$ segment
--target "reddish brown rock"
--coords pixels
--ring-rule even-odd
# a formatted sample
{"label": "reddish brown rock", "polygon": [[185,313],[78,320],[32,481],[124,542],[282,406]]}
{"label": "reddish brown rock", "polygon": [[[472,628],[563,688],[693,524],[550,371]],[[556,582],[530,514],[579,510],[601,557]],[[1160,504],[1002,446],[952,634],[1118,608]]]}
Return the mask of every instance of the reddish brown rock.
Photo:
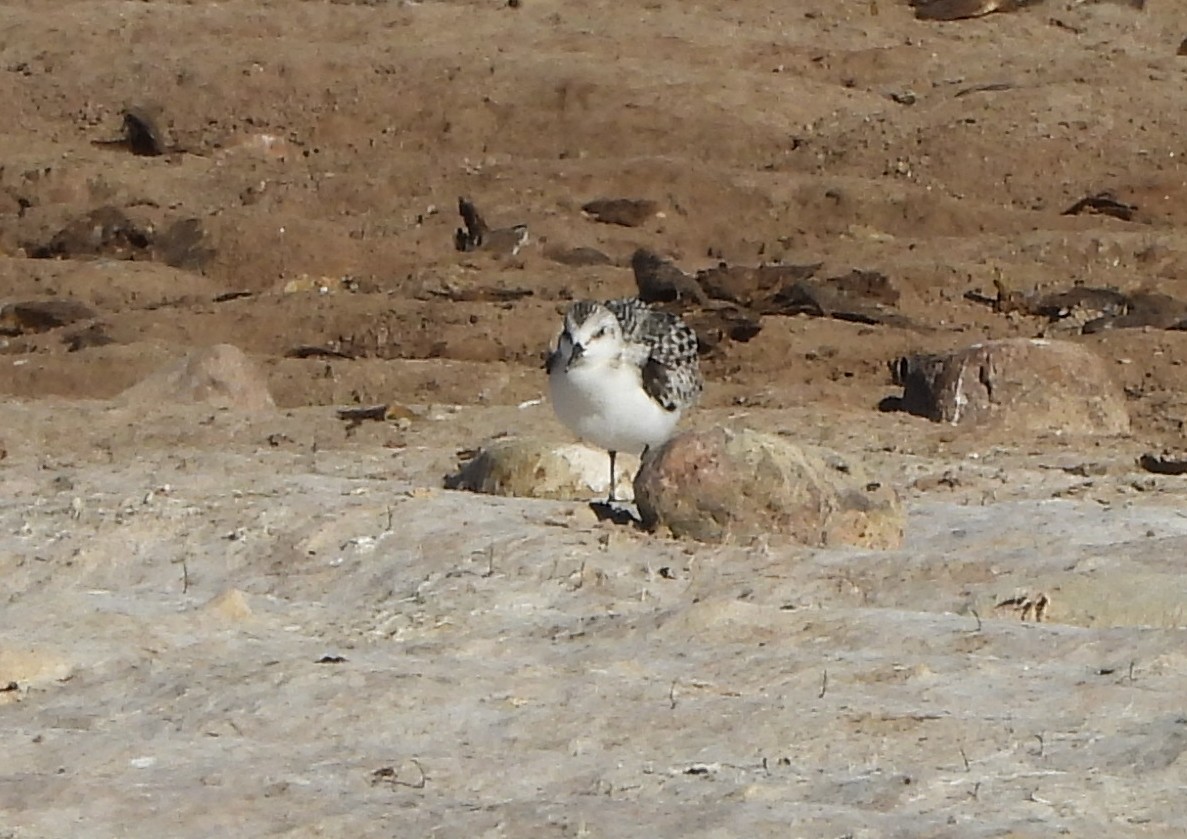
{"label": "reddish brown rock", "polygon": [[896,492],[855,463],[829,450],[794,444],[782,438],[747,430],[716,429],[708,432],[692,432],[677,436],[646,459],[635,480],[635,498],[645,526],[665,529],[673,535],[708,542],[746,540],[762,535],[779,535],[810,546],[845,545],[883,549],[901,546],[906,519]]}
{"label": "reddish brown rock", "polygon": [[909,356],[894,362],[894,381],[904,387],[901,409],[937,421],[959,426],[997,423],[1014,430],[1076,434],[1128,434],[1130,422],[1123,391],[1110,374],[1103,359],[1087,348],[1071,342],[1042,339],[1008,339],[981,343],[947,354]]}

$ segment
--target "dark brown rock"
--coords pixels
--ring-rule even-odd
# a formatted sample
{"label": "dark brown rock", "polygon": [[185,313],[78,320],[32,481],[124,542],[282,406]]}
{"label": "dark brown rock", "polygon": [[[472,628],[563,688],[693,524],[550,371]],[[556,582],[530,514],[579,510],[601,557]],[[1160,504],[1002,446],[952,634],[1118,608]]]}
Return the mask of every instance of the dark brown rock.
{"label": "dark brown rock", "polygon": [[87,326],[73,331],[62,338],[69,352],[75,352],[95,347],[105,346],[115,343],[101,323],[92,323]]}
{"label": "dark brown rock", "polygon": [[615,198],[617,199],[596,199],[583,205],[582,210],[598,222],[629,227],[637,227],[654,217],[658,209],[657,203],[651,200],[641,199]]}
{"label": "dark brown rock", "polygon": [[795,444],[780,437],[751,431],[719,428],[706,432],[690,432],[677,436],[646,458],[634,482],[636,503],[645,526],[665,529],[675,536],[706,542],[746,540],[765,535],[779,535],[808,546],[847,545],[881,549],[897,548],[902,542],[905,518],[897,493],[879,480],[867,475],[859,464],[828,450]]}
{"label": "dark brown rock", "polygon": [[133,221],[119,208],[107,205],[98,208],[66,225],[45,244],[27,249],[33,258],[70,258],[104,256],[119,259],[131,259],[145,254],[152,241],[152,230]]}
{"label": "dark brown rock", "polygon": [[1182,330],[1187,319],[1187,303],[1171,296],[1157,292],[1139,291],[1128,296],[1124,313],[1106,312],[1095,318],[1087,320],[1081,327],[1083,334],[1091,334],[1110,329],[1131,329],[1149,327],[1159,329],[1171,329]]}
{"label": "dark brown rock", "polygon": [[133,105],[122,112],[122,135],[115,139],[92,140],[92,145],[121,149],[138,156],[153,157],[180,150],[171,146],[166,132],[162,127],[162,109],[151,105]]}
{"label": "dark brown rock", "polygon": [[59,300],[31,301],[7,304],[0,311],[0,333],[11,334],[23,334],[43,332],[78,322],[92,319],[97,316],[97,311],[77,300],[61,299]]}
{"label": "dark brown rock", "polygon": [[703,355],[711,353],[729,342],[747,342],[759,334],[762,328],[762,319],[743,307],[727,303],[715,303],[695,312],[683,316],[686,323],[695,331],[698,341],[698,352]]}
{"label": "dark brown rock", "polygon": [[699,304],[707,303],[708,298],[695,279],[684,272],[673,262],[646,248],[639,248],[632,254],[631,263],[640,299],[648,303],[683,301],[694,301]]}
{"label": "dark brown rock", "polygon": [[773,296],[781,289],[801,280],[811,278],[820,267],[821,263],[797,265],[773,263],[767,263],[756,266],[732,265],[722,263],[714,267],[698,272],[696,279],[701,288],[712,298],[747,306],[765,307]]}
{"label": "dark brown rock", "polygon": [[1000,280],[995,282],[997,297],[992,298],[974,291],[964,293],[966,299],[992,306],[999,313],[1021,312],[1045,318],[1060,331],[1076,330],[1086,335],[1106,330],[1150,327],[1158,329],[1183,329],[1187,321],[1187,303],[1164,293],[1146,290],[1140,290],[1129,293],[1110,288],[1078,286],[1045,293],[1028,293],[1007,289]]}
{"label": "dark brown rock", "polygon": [[138,156],[158,156],[167,152],[167,139],[159,124],[159,111],[153,107],[134,106],[127,109],[123,115],[124,140],[129,151]]}
{"label": "dark brown rock", "polygon": [[210,237],[201,220],[196,218],[178,219],[156,238],[153,248],[155,258],[172,267],[193,271],[198,271],[204,267],[216,253],[210,242]]}
{"label": "dark brown rock", "polygon": [[1077,201],[1062,213],[1066,215],[1077,215],[1085,213],[1105,215],[1125,221],[1132,221],[1138,210],[1137,206],[1120,200],[1112,192],[1102,192],[1087,196]]}
{"label": "dark brown rock", "polygon": [[1000,424],[1011,429],[1038,432],[1081,434],[1124,434],[1129,432],[1129,418],[1122,390],[1110,375],[1103,360],[1089,349],[1071,342],[1042,339],[1008,339],[977,344],[945,354],[908,356],[893,363],[894,380],[904,388],[900,409],[937,421],[957,425]]}
{"label": "dark brown rock", "polygon": [[1164,450],[1158,453],[1150,452],[1142,454],[1138,460],[1140,467],[1146,471],[1158,474],[1171,475],[1182,475],[1187,474],[1187,452]]}
{"label": "dark brown rock", "polygon": [[568,247],[548,246],[543,250],[543,255],[552,261],[566,266],[577,267],[613,264],[613,260],[606,254],[594,248],[581,246],[577,247]]}
{"label": "dark brown rock", "polygon": [[774,295],[764,309],[764,313],[775,313],[787,315],[802,314],[861,323],[913,327],[913,323],[894,308],[899,298],[899,293],[886,276],[878,272],[854,270],[845,275],[822,280],[807,278],[788,283]]}

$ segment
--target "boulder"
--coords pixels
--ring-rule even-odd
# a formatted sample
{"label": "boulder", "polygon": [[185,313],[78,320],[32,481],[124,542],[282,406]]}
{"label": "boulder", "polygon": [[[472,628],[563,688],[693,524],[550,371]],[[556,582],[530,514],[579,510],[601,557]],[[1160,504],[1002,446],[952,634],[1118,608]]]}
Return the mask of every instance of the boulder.
{"label": "boulder", "polygon": [[264,374],[254,362],[240,350],[232,345],[221,344],[195,350],[184,357],[164,366],[121,394],[118,400],[129,406],[142,407],[182,403],[205,403],[214,407],[246,412],[264,412],[275,408]]}
{"label": "boulder", "polygon": [[1103,359],[1086,347],[1067,341],[1017,338],[985,342],[948,353],[907,356],[892,363],[895,382],[905,389],[899,405],[905,411],[952,425],[974,425],[997,423],[1012,430],[1076,434],[1128,434],[1130,423],[1124,392],[1109,372]]}
{"label": "boulder", "polygon": [[[494,442],[484,447],[455,473],[445,478],[445,487],[497,495],[569,500],[578,499],[604,500],[608,496],[609,478],[609,457],[605,451],[578,444],[567,444],[512,438]],[[629,501],[633,496],[631,478],[638,465],[637,459],[619,454],[616,465],[617,500]]]}
{"label": "boulder", "polygon": [[705,432],[690,432],[677,436],[647,456],[635,480],[635,497],[644,526],[665,529],[675,536],[709,542],[745,540],[767,534],[783,536],[808,546],[844,545],[881,549],[896,548],[902,543],[906,517],[896,491],[868,473],[855,461],[825,449],[797,444],[777,436],[751,431],[720,428]]}

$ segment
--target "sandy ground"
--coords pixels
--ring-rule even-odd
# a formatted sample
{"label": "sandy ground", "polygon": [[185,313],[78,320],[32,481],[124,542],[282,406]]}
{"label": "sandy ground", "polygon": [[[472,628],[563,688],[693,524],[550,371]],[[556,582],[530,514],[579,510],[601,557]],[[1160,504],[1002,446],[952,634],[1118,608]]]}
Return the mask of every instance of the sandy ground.
{"label": "sandy ground", "polygon": [[[68,298],[95,309],[93,320],[0,337],[0,573],[5,581],[0,627],[0,836],[423,836],[1182,837],[1187,831],[1184,479],[1139,472],[1136,456],[1182,440],[1187,333],[1149,328],[1075,335],[1042,318],[966,300],[966,293],[1054,291],[1078,283],[1187,298],[1187,182],[1183,179],[1186,6],[1049,1],[1027,11],[956,23],[923,23],[889,0],[716,5],[523,2],[57,2],[9,2],[0,21],[0,303]],[[686,269],[777,259],[886,274],[908,326],[771,315],[749,342],[726,342],[705,359],[707,399],[688,424],[751,426],[860,455],[908,500],[907,543],[898,551],[812,550],[779,542],[698,548],[596,520],[584,503],[479,497],[440,489],[459,451],[506,432],[568,439],[542,403],[541,355],[567,299],[632,293],[631,252],[641,245],[674,257]],[[986,337],[1045,334],[1081,341],[1106,358],[1130,400],[1132,436],[1082,440],[951,429],[876,409],[893,392],[886,361],[902,353],[959,346]],[[279,409],[251,417],[207,407],[107,402],[168,360],[214,341],[237,344],[262,366]],[[532,242],[516,255],[453,250],[457,196],[472,197],[494,225],[528,223]],[[144,158],[112,144],[126,106],[156,107],[170,152]],[[580,207],[600,196],[653,199],[660,212],[636,228],[596,223]],[[345,427],[332,407],[379,402],[407,405],[412,421]],[[1129,220],[1063,211],[1103,190],[1136,208]],[[107,206],[123,213],[123,232],[97,239],[91,214]],[[607,264],[562,266],[558,252],[596,247]],[[1041,624],[1003,602],[1050,599]]]}

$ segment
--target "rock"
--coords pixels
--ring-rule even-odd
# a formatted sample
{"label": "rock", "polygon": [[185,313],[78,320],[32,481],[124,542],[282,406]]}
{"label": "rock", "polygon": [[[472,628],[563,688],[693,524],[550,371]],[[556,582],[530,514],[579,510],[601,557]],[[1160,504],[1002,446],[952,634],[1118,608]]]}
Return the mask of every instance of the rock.
{"label": "rock", "polygon": [[[579,444],[562,444],[514,438],[497,441],[483,448],[454,474],[446,478],[444,487],[496,495],[556,499],[590,498],[598,501],[607,497],[609,481],[609,460],[607,452]],[[633,497],[631,481],[637,461],[626,455],[619,454],[616,467],[616,499],[629,500]]]}
{"label": "rock", "polygon": [[894,381],[905,389],[899,405],[902,410],[952,425],[974,425],[997,423],[1014,430],[1076,434],[1128,434],[1130,422],[1123,391],[1110,375],[1103,360],[1090,350],[1075,343],[1042,339],[1007,339],[976,344],[947,354],[917,355],[898,359],[893,365]]}
{"label": "rock", "polygon": [[164,366],[124,392],[118,399],[126,404],[140,407],[176,403],[206,403],[214,407],[246,412],[260,412],[272,410],[275,406],[262,371],[241,350],[231,345],[222,344],[195,350],[183,358]]}
{"label": "rock", "polygon": [[641,301],[652,303],[682,300],[705,304],[709,299],[695,279],[684,272],[673,262],[648,249],[638,248],[631,257],[631,265]]}
{"label": "rock", "polygon": [[166,133],[162,128],[162,110],[158,105],[131,105],[122,114],[122,135],[115,139],[93,140],[92,145],[103,147],[120,148],[138,156],[155,157],[177,149],[171,148]]}
{"label": "rock", "polygon": [[634,482],[636,500],[644,526],[666,528],[673,536],[707,542],[747,539],[766,534],[779,534],[809,546],[844,545],[881,549],[897,548],[902,542],[906,518],[896,491],[868,475],[859,465],[825,449],[795,444],[780,437],[753,431],[718,428],[707,432],[689,432],[675,437],[646,458]]}
{"label": "rock", "polygon": [[1158,474],[1173,475],[1180,475],[1187,474],[1187,451],[1172,451],[1164,449],[1161,453],[1148,452],[1141,455],[1138,461],[1140,467],[1146,471]]}
{"label": "rock", "polygon": [[206,616],[225,623],[243,623],[249,621],[253,616],[253,612],[246,594],[241,590],[234,588],[228,588],[204,604],[202,611]]}
{"label": "rock", "polygon": [[877,272],[854,269],[846,275],[820,280],[809,278],[791,282],[778,290],[765,306],[764,312],[785,315],[805,314],[815,317],[824,317],[859,323],[882,324],[916,329],[913,323],[894,308],[899,298],[899,293],[886,276]]}
{"label": "rock", "polygon": [[613,264],[613,260],[603,252],[591,247],[580,246],[576,247],[546,246],[542,254],[552,261],[566,266],[577,267]]}
{"label": "rock", "polygon": [[654,217],[658,211],[658,203],[645,199],[615,198],[594,199],[582,205],[582,210],[596,221],[603,223],[631,227],[638,227]]}
{"label": "rock", "polygon": [[6,305],[0,309],[0,333],[14,335],[43,332],[97,317],[97,312],[89,306],[79,301],[70,299],[57,299],[53,300],[20,302]]}
{"label": "rock", "polygon": [[702,270],[696,276],[696,282],[711,298],[748,306],[753,306],[765,309],[773,297],[796,282],[812,278],[823,263],[792,265],[767,263],[756,266],[730,265],[723,262],[714,267]]}
{"label": "rock", "polygon": [[1127,293],[1110,288],[1086,286],[1076,286],[1045,293],[1011,291],[1000,279],[994,281],[998,297],[992,298],[974,291],[965,292],[965,299],[990,305],[997,313],[1021,312],[1046,318],[1056,329],[1091,334],[1110,329],[1153,327],[1159,329],[1183,329],[1187,321],[1187,302],[1162,293],[1142,290]]}
{"label": "rock", "polygon": [[85,327],[73,331],[63,336],[63,340],[69,352],[76,352],[95,347],[106,346],[115,343],[102,324],[93,323]]}
{"label": "rock", "polygon": [[713,353],[726,341],[749,342],[762,330],[762,318],[742,306],[726,303],[714,303],[697,311],[683,315],[684,320],[695,331],[698,342],[698,353],[703,355]]}
{"label": "rock", "polygon": [[44,244],[33,244],[29,249],[30,256],[39,259],[75,259],[93,257],[104,257],[125,260],[152,259],[183,270],[200,271],[216,254],[212,239],[200,218],[181,218],[162,228],[153,219],[142,213],[136,219],[118,207],[105,205],[71,221]]}
{"label": "rock", "polygon": [[83,217],[77,218],[65,226],[46,243],[29,248],[30,257],[37,259],[68,259],[103,256],[116,259],[133,259],[145,255],[152,242],[153,234],[151,226],[133,220],[123,210],[106,204],[93,210]]}
{"label": "rock", "polygon": [[184,218],[174,222],[159,235],[153,245],[153,257],[172,267],[192,271],[199,271],[215,256],[215,250],[210,243],[210,235],[199,218]]}
{"label": "rock", "polygon": [[1063,215],[1077,215],[1083,213],[1106,215],[1125,221],[1132,221],[1138,210],[1137,206],[1120,200],[1111,192],[1099,192],[1080,199],[1063,212]]}
{"label": "rock", "polygon": [[166,152],[168,144],[165,134],[159,126],[159,108],[148,106],[134,106],[127,109],[123,115],[124,141],[129,151],[138,156],[159,156]]}
{"label": "rock", "polygon": [[74,670],[74,666],[55,652],[3,644],[0,648],[0,688],[4,688],[15,682],[22,688],[26,688],[31,684],[36,686],[68,678]]}

